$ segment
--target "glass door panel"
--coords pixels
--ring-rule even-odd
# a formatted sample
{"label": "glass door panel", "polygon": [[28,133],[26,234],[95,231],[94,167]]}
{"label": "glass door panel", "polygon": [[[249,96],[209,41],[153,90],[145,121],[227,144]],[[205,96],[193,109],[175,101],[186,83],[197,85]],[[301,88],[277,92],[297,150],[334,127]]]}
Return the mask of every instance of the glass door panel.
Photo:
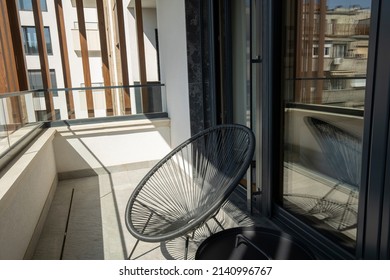
{"label": "glass door panel", "polygon": [[285,24],[283,61],[284,126],[283,207],[323,233],[337,239],[345,247],[353,249],[356,241],[358,205],[361,174],[363,121],[370,20],[371,2],[367,0],[303,0],[291,1],[285,0]]}
{"label": "glass door panel", "polygon": [[[232,65],[232,119],[234,123],[245,125],[249,127],[253,130],[258,138],[260,133],[256,129],[256,106],[260,83],[256,80],[259,74],[260,56],[260,38],[261,34],[260,30],[260,13],[261,3],[257,0],[235,0],[230,2],[232,6]],[[252,211],[252,196],[256,195],[255,202],[261,202],[258,197],[260,193],[259,184],[255,183],[260,181],[255,174],[259,174],[259,168],[258,159],[254,158],[252,165],[245,179],[241,183],[247,187],[247,192],[248,210]],[[258,155],[259,148],[257,146],[255,155]]]}

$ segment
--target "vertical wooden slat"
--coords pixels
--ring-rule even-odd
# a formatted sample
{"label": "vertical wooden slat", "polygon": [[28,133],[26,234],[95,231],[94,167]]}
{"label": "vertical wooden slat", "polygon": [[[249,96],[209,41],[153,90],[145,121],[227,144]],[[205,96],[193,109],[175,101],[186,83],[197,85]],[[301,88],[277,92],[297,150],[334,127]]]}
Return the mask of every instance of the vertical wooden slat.
{"label": "vertical wooden slat", "polygon": [[320,7],[319,16],[320,22],[318,38],[319,38],[318,49],[318,68],[317,77],[318,77],[316,85],[316,90],[315,103],[321,104],[322,102],[322,98],[323,84],[324,82],[322,78],[324,78],[324,58],[325,52],[324,54],[325,46],[325,41],[326,19],[326,0],[320,0]]}
{"label": "vertical wooden slat", "polygon": [[[91,86],[91,78],[88,51],[87,36],[86,32],[85,21],[84,13],[83,0],[76,0],[76,5],[78,22],[80,42],[81,50],[82,62],[83,66],[84,80],[85,87],[90,88]],[[86,89],[86,95],[88,114],[89,117],[94,117],[94,109],[93,98],[91,89]]]}
{"label": "vertical wooden slat", "polygon": [[[3,41],[1,37],[0,38],[0,94],[8,91],[8,86],[6,80],[7,79],[6,74],[6,70],[4,60],[3,47]],[[0,35],[2,32],[1,27],[3,26],[1,21],[0,24]],[[0,8],[1,10],[1,6]]]}
{"label": "vertical wooden slat", "polygon": [[1,1],[0,5],[1,9],[1,20],[0,33],[3,52],[3,60],[5,72],[4,75],[6,78],[5,84],[8,91],[17,91],[19,90],[17,78],[17,74],[15,62],[13,61],[14,55],[14,48],[13,50],[11,31],[10,22],[8,13],[8,9],[5,1]]}
{"label": "vertical wooden slat", "polygon": [[295,93],[294,98],[295,102],[302,102],[302,93],[303,89],[302,84],[303,73],[302,54],[303,44],[304,46],[303,35],[304,20],[303,17],[304,14],[303,9],[304,9],[303,0],[298,0],[297,9],[297,13],[296,28],[297,32],[296,39],[296,55],[295,60],[296,66],[295,70],[296,74],[295,89]]}
{"label": "vertical wooden slat", "polygon": [[[11,37],[12,35],[12,41],[14,52],[14,57],[17,74],[18,90],[29,90],[29,85],[27,73],[27,67],[25,59],[23,43],[20,27],[20,22],[19,13],[16,1],[7,1],[8,12],[9,16],[9,23],[12,28]],[[17,26],[18,28],[14,28]]]}
{"label": "vertical wooden slat", "polygon": [[[141,0],[135,0],[136,27],[137,33],[138,58],[139,64],[139,69],[140,81],[141,85],[146,85],[147,82],[146,69],[145,51],[144,42],[143,21]],[[149,111],[148,88],[143,87],[141,88],[142,96],[142,102],[143,112],[146,113]]]}
{"label": "vertical wooden slat", "polygon": [[[55,0],[55,7],[57,23],[57,26],[59,41],[61,57],[63,73],[64,84],[65,88],[72,88],[69,60],[65,27],[63,9],[62,0]],[[73,94],[71,90],[67,91],[69,92],[65,92],[67,105],[68,117],[70,119],[74,119],[75,117],[74,101]]]}
{"label": "vertical wooden slat", "polygon": [[[13,32],[11,26],[19,26],[19,16],[15,5],[12,1],[6,2],[2,1],[0,4],[0,26],[0,44],[1,42],[0,53],[1,63],[0,70],[0,88],[1,92],[18,91],[21,89],[25,89],[28,87],[26,70],[24,61],[23,48],[19,29]],[[10,110],[8,112],[9,118],[9,122],[13,123],[15,129],[24,122],[24,119],[22,107],[22,103],[19,97],[13,97],[9,99]]]}
{"label": "vertical wooden slat", "polygon": [[[96,1],[97,7],[97,11],[99,26],[99,32],[101,52],[102,62],[102,72],[105,86],[111,86],[110,70],[109,63],[109,58],[107,44],[107,39],[105,19],[104,9],[104,5],[103,1]],[[106,111],[107,116],[113,116],[113,103],[112,98],[111,89],[105,89]]]}
{"label": "vertical wooden slat", "polygon": [[32,3],[36,33],[40,63],[42,76],[43,85],[45,92],[45,99],[46,109],[48,116],[48,120],[52,120],[55,119],[54,105],[53,100],[53,95],[51,91],[50,92],[46,91],[51,88],[51,83],[47,51],[44,33],[43,19],[42,16],[40,4],[40,1],[32,1]]}
{"label": "vertical wooden slat", "polygon": [[[314,16],[315,4],[315,0],[309,0],[308,23],[308,32],[307,34],[308,38],[307,55],[306,53],[307,65],[307,77],[309,78],[313,78],[313,52],[314,30]],[[312,81],[311,79],[306,82],[306,98],[305,103],[311,103],[313,98],[311,92],[312,85]]]}
{"label": "vertical wooden slat", "polygon": [[[28,84],[27,69],[23,47],[23,42],[20,28],[16,29],[14,28],[15,26],[20,27],[20,22],[18,9],[16,1],[7,1],[8,16],[9,22],[10,32],[12,40],[12,45],[13,53],[11,54],[13,63],[14,73],[17,73],[15,78],[17,86],[16,84],[15,90],[28,90],[29,86]],[[27,115],[26,110],[22,109],[24,103],[21,97],[12,97],[11,100],[11,105],[14,115],[13,122],[24,124],[27,120]]]}
{"label": "vertical wooden slat", "polygon": [[[119,42],[120,52],[121,63],[122,75],[122,80],[124,87],[129,85],[128,62],[127,58],[125,28],[124,23],[123,0],[116,0],[117,21]],[[125,87],[124,90],[124,97],[125,113],[131,114],[130,92],[129,88]]]}
{"label": "vertical wooden slat", "polygon": [[6,54],[7,48],[7,43],[8,41],[6,35],[6,28],[9,23],[6,21],[6,17],[7,11],[4,9],[6,9],[4,1],[0,1],[0,94],[3,93],[10,91],[8,83],[8,77],[7,73],[6,60],[10,56]]}
{"label": "vertical wooden slat", "polygon": [[5,17],[6,11],[4,7],[5,5],[4,1],[0,1],[0,94],[9,91],[8,87],[7,78],[6,63],[6,59],[7,55],[5,53],[6,50],[4,46],[6,45],[8,41],[5,37],[5,29],[7,25],[7,22]]}

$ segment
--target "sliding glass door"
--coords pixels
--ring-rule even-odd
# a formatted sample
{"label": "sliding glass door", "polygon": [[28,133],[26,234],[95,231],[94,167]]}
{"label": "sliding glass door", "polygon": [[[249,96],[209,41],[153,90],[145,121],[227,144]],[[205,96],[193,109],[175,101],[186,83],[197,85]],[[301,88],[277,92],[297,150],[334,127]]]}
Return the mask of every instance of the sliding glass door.
{"label": "sliding glass door", "polygon": [[359,197],[361,181],[363,134],[367,67],[370,30],[371,8],[371,0],[304,0],[290,1],[284,0],[283,11],[282,65],[282,101],[283,145],[282,190],[279,203],[289,212],[325,235],[335,240],[343,247],[352,251],[356,248]]}

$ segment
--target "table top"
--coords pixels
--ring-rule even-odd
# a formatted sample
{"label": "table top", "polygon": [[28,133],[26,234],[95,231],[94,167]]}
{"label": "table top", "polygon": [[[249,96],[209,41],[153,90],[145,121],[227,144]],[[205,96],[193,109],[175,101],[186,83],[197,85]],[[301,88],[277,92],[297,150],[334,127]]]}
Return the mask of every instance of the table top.
{"label": "table top", "polygon": [[290,259],[301,260],[306,260],[315,258],[311,251],[300,241],[287,233],[271,229],[260,227],[239,227],[229,229],[216,233],[205,240],[199,247],[196,254],[195,259],[212,260],[229,260],[227,259],[238,260],[246,259],[255,260],[264,260],[268,259],[279,260],[286,260]]}

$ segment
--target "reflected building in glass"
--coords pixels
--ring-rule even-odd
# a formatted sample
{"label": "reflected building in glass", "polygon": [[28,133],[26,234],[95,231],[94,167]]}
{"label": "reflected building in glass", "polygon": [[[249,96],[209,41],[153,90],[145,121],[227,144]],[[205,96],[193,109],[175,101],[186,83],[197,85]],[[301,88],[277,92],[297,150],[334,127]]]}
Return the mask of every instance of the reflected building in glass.
{"label": "reflected building in glass", "polygon": [[363,120],[368,54],[368,48],[371,11],[369,7],[362,7],[356,4],[342,5],[345,1],[338,1],[340,5],[329,6],[327,1],[303,1],[286,1],[286,6],[285,39],[287,43],[284,52],[284,147],[284,169],[283,205],[287,209],[324,233],[340,240],[341,244],[352,250],[355,245],[358,214],[358,205],[361,174]]}

